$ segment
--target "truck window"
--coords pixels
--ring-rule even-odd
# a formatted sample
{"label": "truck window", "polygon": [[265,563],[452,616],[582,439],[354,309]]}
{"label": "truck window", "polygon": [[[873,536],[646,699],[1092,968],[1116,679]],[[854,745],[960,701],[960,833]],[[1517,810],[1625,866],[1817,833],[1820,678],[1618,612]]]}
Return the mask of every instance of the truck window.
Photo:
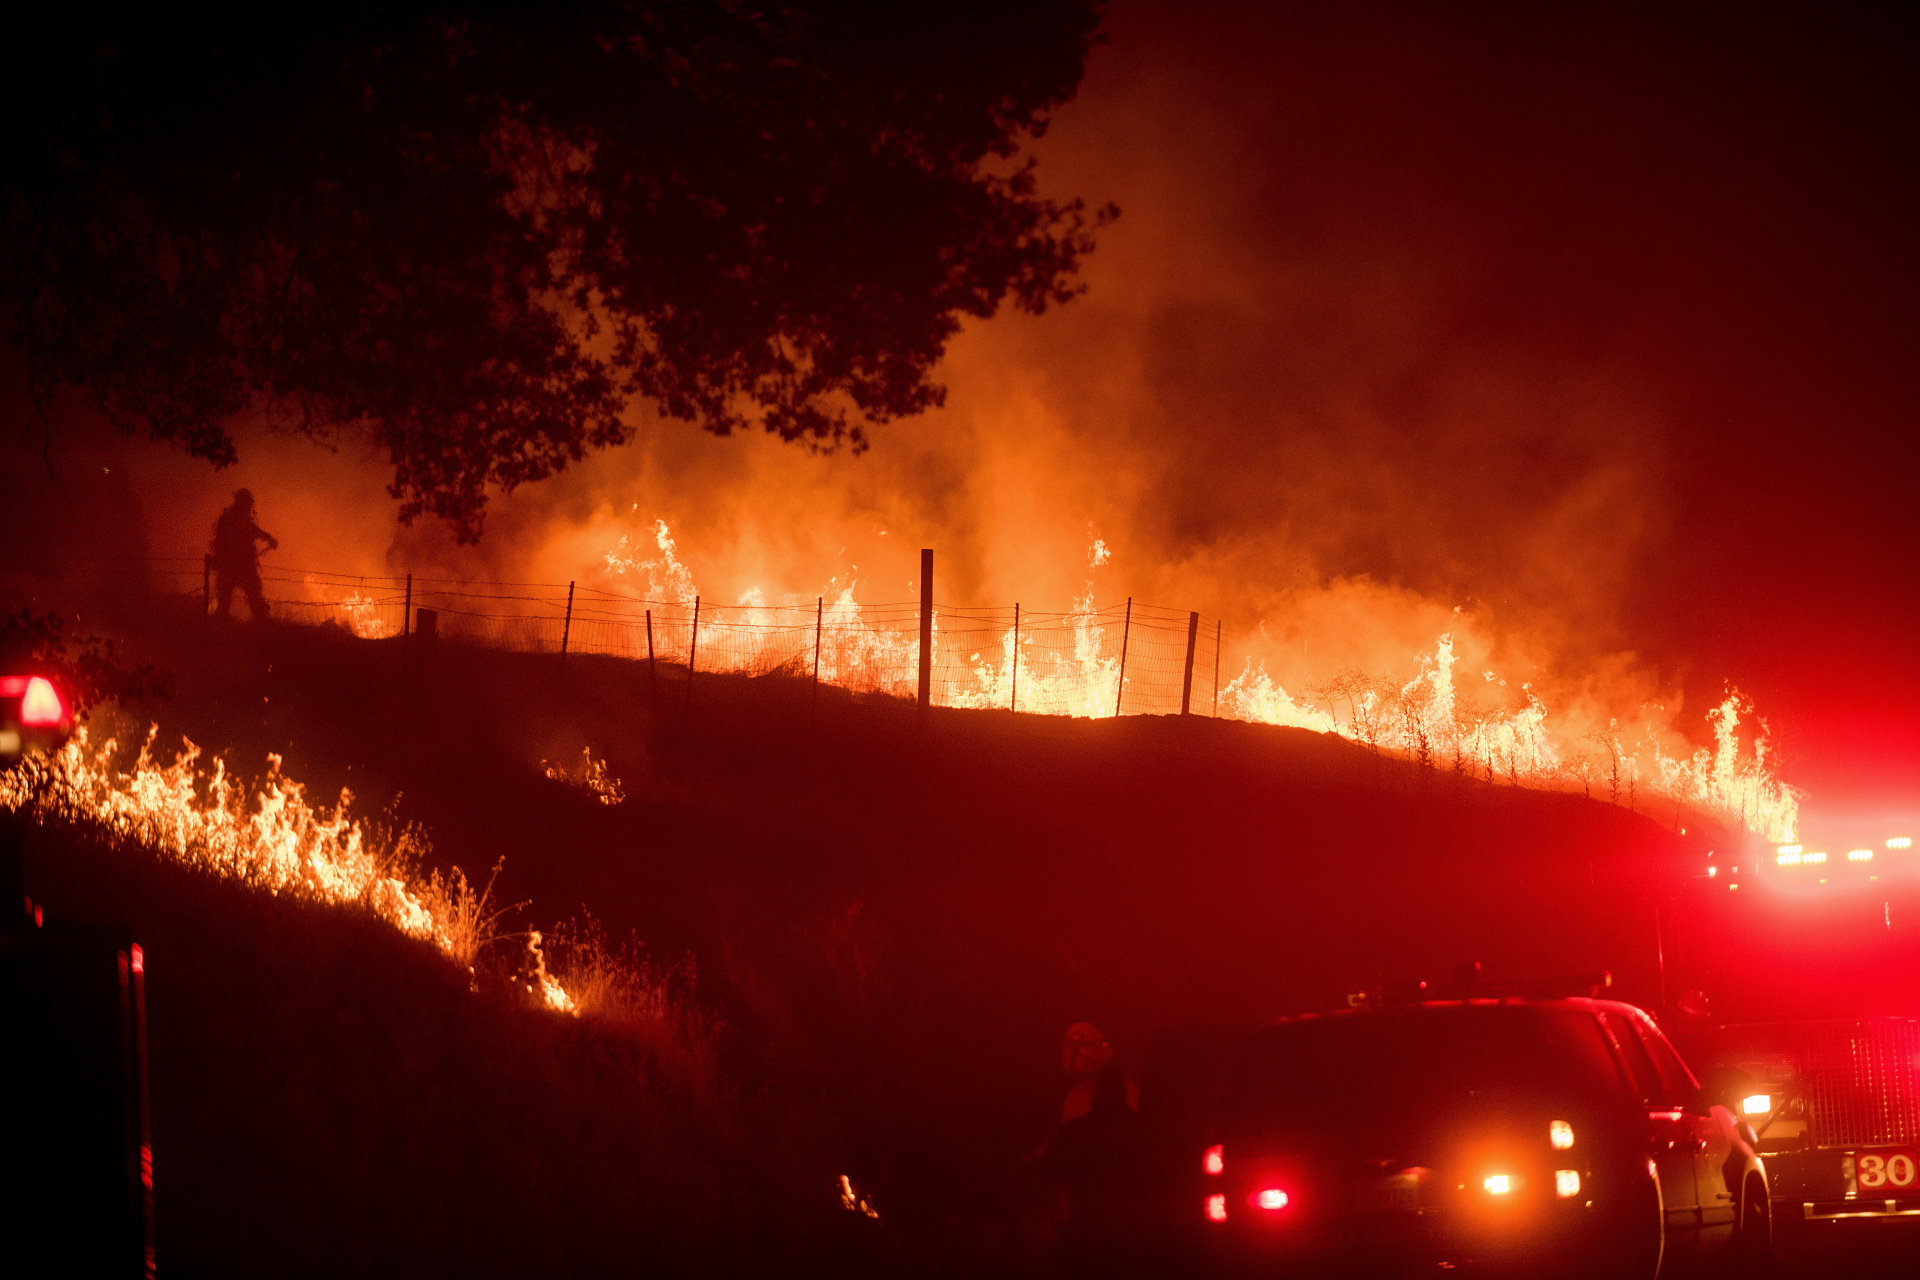
{"label": "truck window", "polygon": [[1237,1128],[1266,1136],[1377,1130],[1382,1139],[1449,1122],[1463,1114],[1485,1114],[1564,1095],[1570,1082],[1554,1071],[1550,1047],[1539,1018],[1522,1008],[1414,1008],[1406,1010],[1308,1019],[1265,1027],[1251,1036],[1226,1094],[1225,1109]]}
{"label": "truck window", "polygon": [[1637,1093],[1648,1107],[1660,1109],[1685,1107],[1686,1102],[1684,1094],[1674,1089],[1672,1080],[1663,1078],[1630,1016],[1614,1011],[1604,1011],[1599,1014],[1619,1051],[1620,1058]]}
{"label": "truck window", "polygon": [[1557,1013],[1547,1020],[1557,1060],[1569,1075],[1580,1080],[1584,1088],[1597,1098],[1616,1098],[1629,1093],[1638,1096],[1641,1092],[1637,1083],[1626,1076],[1595,1015],[1588,1012]]}
{"label": "truck window", "polygon": [[1700,1086],[1671,1044],[1652,1022],[1643,1016],[1630,1019],[1639,1033],[1659,1074],[1667,1096],[1680,1100],[1679,1105],[1698,1110],[1700,1102]]}

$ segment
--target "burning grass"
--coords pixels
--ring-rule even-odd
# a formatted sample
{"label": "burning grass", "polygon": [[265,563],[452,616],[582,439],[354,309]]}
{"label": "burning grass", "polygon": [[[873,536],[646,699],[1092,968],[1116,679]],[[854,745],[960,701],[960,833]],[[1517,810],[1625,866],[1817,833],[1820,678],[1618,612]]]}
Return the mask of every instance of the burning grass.
{"label": "burning grass", "polygon": [[[1233,718],[1339,735],[1377,752],[1388,752],[1428,767],[1448,766],[1458,774],[1519,786],[1603,793],[1610,802],[1634,807],[1655,796],[1776,842],[1796,839],[1800,793],[1779,779],[1765,724],[1736,690],[1706,714],[1716,745],[1689,751],[1658,725],[1623,727],[1616,718],[1576,739],[1554,724],[1539,694],[1523,684],[1524,704],[1510,709],[1480,707],[1456,690],[1454,637],[1443,634],[1409,681],[1347,670],[1308,688],[1298,701],[1252,661],[1221,691],[1224,711]],[[1755,719],[1758,729],[1745,749],[1738,731],[1743,719]]]}
{"label": "burning grass", "polygon": [[[544,1006],[556,1012],[669,1022],[668,973],[649,962],[636,942],[619,951],[610,948],[597,922],[560,926],[553,934],[504,932],[500,923],[517,908],[495,905],[492,894],[502,862],[478,891],[460,868],[422,872],[430,842],[420,825],[361,820],[351,814],[352,793],[344,789],[333,806],[312,803],[303,785],[281,773],[281,756],[269,754],[265,775],[250,784],[230,775],[222,758],[205,765],[201,748],[188,740],[167,764],[156,759],[157,726],[149,726],[129,763],[118,735],[94,741],[84,726],[56,754],[31,757],[0,777],[0,808],[22,812],[37,823],[78,824],[149,850],[164,860],[276,897],[355,908],[434,948],[475,975],[486,963],[509,974]],[[546,772],[612,806],[622,799],[620,783],[588,755],[580,775]],[[502,944],[523,939],[524,956]]]}
{"label": "burning grass", "polygon": [[427,842],[418,827],[365,823],[349,814],[353,795],[344,789],[332,807],[310,803],[303,785],[280,774],[281,756],[268,755],[266,776],[250,785],[229,775],[223,758],[204,769],[200,747],[188,740],[169,764],[155,760],[156,726],[151,726],[128,767],[120,769],[121,739],[112,735],[94,743],[86,726],[52,756],[32,756],[0,779],[0,807],[23,812],[36,821],[90,822],[176,861],[267,893],[360,907],[409,936],[428,941],[450,956],[474,956],[491,940],[486,931],[494,920],[456,867],[451,876],[422,878],[418,867]]}

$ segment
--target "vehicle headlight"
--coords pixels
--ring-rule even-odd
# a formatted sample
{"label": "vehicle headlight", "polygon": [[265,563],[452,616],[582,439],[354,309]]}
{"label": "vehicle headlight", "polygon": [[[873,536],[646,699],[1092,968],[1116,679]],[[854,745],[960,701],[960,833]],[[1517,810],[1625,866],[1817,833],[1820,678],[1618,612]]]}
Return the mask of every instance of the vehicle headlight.
{"label": "vehicle headlight", "polygon": [[1550,1142],[1553,1150],[1568,1150],[1574,1145],[1574,1133],[1570,1123],[1562,1120],[1555,1120],[1550,1122]]}
{"label": "vehicle headlight", "polygon": [[1744,1114],[1749,1116],[1769,1114],[1773,1108],[1771,1095],[1765,1094],[1755,1094],[1745,1097],[1742,1101],[1742,1110]]}

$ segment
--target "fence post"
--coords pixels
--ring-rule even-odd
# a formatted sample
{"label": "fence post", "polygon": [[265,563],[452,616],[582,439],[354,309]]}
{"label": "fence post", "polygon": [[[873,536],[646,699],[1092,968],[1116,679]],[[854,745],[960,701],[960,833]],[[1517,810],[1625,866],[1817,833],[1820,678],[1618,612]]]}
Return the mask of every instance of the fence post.
{"label": "fence post", "polygon": [[1222,620],[1216,619],[1216,649],[1214,669],[1213,696],[1213,716],[1217,718],[1218,710],[1219,676]]}
{"label": "fence post", "polygon": [[653,704],[657,705],[657,675],[655,661],[655,652],[653,631],[651,619],[651,609],[645,610],[650,693],[650,698]]}
{"label": "fence post", "polygon": [[700,597],[696,595],[690,641],[688,678],[685,696],[685,706],[690,707],[691,696],[697,651],[698,623],[700,608]]}
{"label": "fence post", "polygon": [[920,708],[923,712],[930,707],[931,687],[931,656],[933,609],[933,549],[921,549],[921,577],[919,651],[917,696]]}
{"label": "fence post", "polygon": [[816,641],[814,657],[813,672],[812,705],[817,711],[817,705],[822,634],[824,597],[817,597],[816,632]]}
{"label": "fence post", "polygon": [[1196,651],[1199,616],[1197,612],[1190,613],[1184,668],[1182,697],[1180,715],[1187,716],[1190,710],[1190,697]]}
{"label": "fence post", "polygon": [[203,621],[211,616],[211,605],[210,601],[211,585],[211,553],[207,553],[204,557],[203,566]]}
{"label": "fence post", "polygon": [[403,605],[403,634],[402,661],[403,675],[410,671],[410,643],[412,614],[411,597],[412,575],[407,573],[405,595]]}
{"label": "fence post", "polygon": [[1012,671],[1010,697],[1010,713],[1017,713],[1017,679],[1020,654],[1019,641],[1020,617],[1020,606],[1017,601],[1014,606],[1014,639],[1012,661]]}
{"label": "fence post", "polygon": [[566,609],[565,619],[563,625],[563,634],[560,652],[562,659],[566,655],[570,633],[571,615],[574,597],[575,583],[570,580]]}
{"label": "fence post", "polygon": [[1119,666],[1119,678],[1116,691],[1116,707],[1114,715],[1117,719],[1121,713],[1121,704],[1124,688],[1124,678],[1130,630],[1131,596],[1127,601],[1125,620],[1123,624],[1123,641]]}

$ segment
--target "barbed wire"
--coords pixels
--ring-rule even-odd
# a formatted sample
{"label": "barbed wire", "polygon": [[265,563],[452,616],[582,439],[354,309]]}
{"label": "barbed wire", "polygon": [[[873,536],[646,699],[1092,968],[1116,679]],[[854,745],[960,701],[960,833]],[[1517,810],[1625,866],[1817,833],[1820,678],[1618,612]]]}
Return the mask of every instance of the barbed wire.
{"label": "barbed wire", "polygon": [[[804,602],[724,604],[704,599],[655,599],[577,583],[503,582],[405,575],[367,575],[266,565],[259,574],[271,616],[287,624],[340,627],[365,640],[390,640],[431,627],[432,642],[487,646],[521,651],[604,655],[701,673],[787,674],[827,685],[912,699],[918,696],[920,604],[916,601],[858,604],[849,591]],[[1133,600],[1074,609],[1033,610],[1021,605],[958,605],[935,600],[928,688],[932,705],[1092,717],[1179,712],[1184,690],[1193,713],[1216,714],[1225,632],[1217,619]],[[169,593],[211,612],[222,586],[206,560],[183,556],[157,556],[136,560],[98,558],[87,563],[172,585]]]}

